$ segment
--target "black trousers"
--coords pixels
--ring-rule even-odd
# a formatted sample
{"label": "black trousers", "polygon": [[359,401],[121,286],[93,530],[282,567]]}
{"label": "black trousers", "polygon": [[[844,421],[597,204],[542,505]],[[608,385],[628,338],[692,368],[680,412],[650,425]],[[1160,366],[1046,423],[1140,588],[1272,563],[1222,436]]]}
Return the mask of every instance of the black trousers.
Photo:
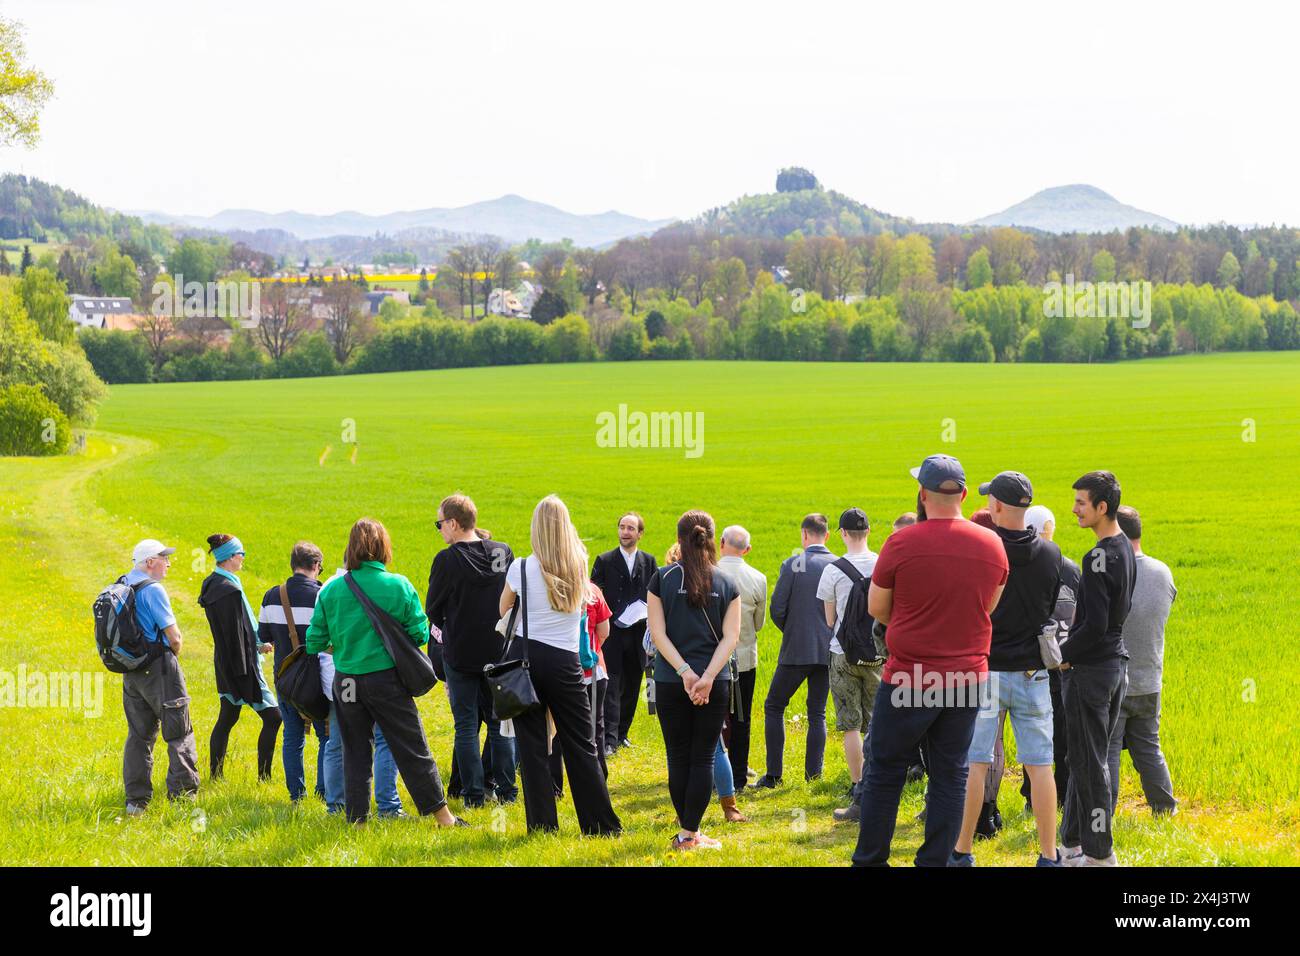
{"label": "black trousers", "polygon": [[805,756],[805,779],[814,779],[822,773],[827,734],[826,703],[829,692],[829,665],[782,665],[778,664],[774,672],[765,703],[766,773],[778,779],[783,775],[784,735],[784,713],[791,699],[803,681],[807,680],[807,732]]}
{"label": "black trousers", "polygon": [[[1061,690],[1061,674],[1059,670],[1050,670],[1049,675],[1049,683],[1053,712],[1053,730],[1054,776],[1056,787],[1058,808],[1064,805],[1070,775],[1068,757],[1068,736],[1065,711]],[[1027,804],[1031,803],[1031,795],[1032,789],[1029,774],[1025,773],[1020,791]]]}
{"label": "black trousers", "polygon": [[613,810],[594,739],[589,689],[584,685],[577,652],[565,651],[532,639],[528,643],[529,673],[542,706],[514,719],[518,762],[521,775],[528,830],[559,830],[555,793],[548,752],[547,709],[554,720],[581,832],[588,835],[614,834],[621,831],[621,822]]}
{"label": "black trousers", "polygon": [[1109,767],[1109,742],[1118,722],[1127,685],[1126,659],[1117,658],[1094,664],[1074,664],[1063,674],[1062,685],[1069,740],[1070,777],[1061,826],[1061,839],[1066,846],[1081,846],[1084,855],[1102,860],[1113,852],[1113,811]]}
{"label": "black trousers", "polygon": [[736,689],[739,695],[742,706],[743,720],[738,718],[733,714],[728,714],[725,723],[729,761],[731,765],[735,789],[738,793],[746,787],[747,779],[752,720],[752,708],[756,682],[757,668],[739,672]]}
{"label": "black trousers", "polygon": [[[222,777],[230,732],[238,721],[244,705],[234,704],[224,698],[219,698],[219,715],[209,739],[210,755],[210,776],[214,779]],[[258,775],[260,780],[271,780],[276,742],[283,721],[278,707],[270,707],[257,711],[263,724],[257,741],[258,763]]]}
{"label": "black trousers", "polygon": [[609,683],[605,704],[605,746],[616,747],[620,741],[627,738],[637,708],[642,678],[646,665],[646,657],[642,644],[646,626],[643,620],[629,628],[621,628],[611,623],[610,633],[602,648],[609,676]]}
{"label": "black trousers", "polygon": [[336,670],[333,686],[334,699],[343,747],[346,815],[349,822],[364,821],[369,814],[374,746],[373,727],[377,724],[385,737],[397,768],[421,816],[432,814],[447,804],[437,765],[431,754],[415,702],[401,685],[394,668],[367,674],[349,675]]}
{"label": "black trousers", "polygon": [[[596,731],[597,753],[603,777],[608,780],[608,771],[602,743],[604,739],[604,722],[603,709],[607,691],[608,679],[606,678],[595,682]],[[552,751],[549,758],[553,785],[557,794],[562,794],[564,785],[563,766],[563,747],[558,735],[552,742]],[[586,685],[590,694],[592,685]]]}
{"label": "black trousers", "polygon": [[698,831],[701,820],[710,803],[714,786],[714,761],[722,725],[728,709],[730,689],[729,682],[714,682],[708,703],[702,706],[693,703],[680,681],[656,681],[656,707],[667,756],[669,792],[681,829],[692,832]]}

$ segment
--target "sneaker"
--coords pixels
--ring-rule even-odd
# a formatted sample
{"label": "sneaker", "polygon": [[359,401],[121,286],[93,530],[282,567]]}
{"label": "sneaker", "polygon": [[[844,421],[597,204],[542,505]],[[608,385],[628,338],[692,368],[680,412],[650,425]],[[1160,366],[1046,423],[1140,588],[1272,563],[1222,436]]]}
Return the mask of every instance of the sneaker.
{"label": "sneaker", "polygon": [[1002,827],[1003,822],[999,811],[995,804],[987,803],[982,806],[980,814],[977,820],[975,835],[977,839],[988,839],[993,837]]}
{"label": "sneaker", "polygon": [[948,867],[976,867],[975,859],[972,853],[963,853],[953,850],[948,863]]}
{"label": "sneaker", "polygon": [[633,745],[628,738],[624,737],[619,743],[620,748],[632,749]]}
{"label": "sneaker", "polygon": [[149,804],[138,802],[128,802],[125,807],[126,814],[133,817],[143,815],[147,810]]}
{"label": "sneaker", "polygon": [[770,775],[765,773],[761,776],[751,785],[756,789],[775,789],[781,785],[781,778]]}
{"label": "sneaker", "polygon": [[472,826],[467,821],[460,817],[456,817],[453,824],[451,826],[454,828],[468,828]]}
{"label": "sneaker", "polygon": [[409,815],[403,809],[399,809],[387,811],[381,811],[376,814],[379,819],[410,819]]}
{"label": "sneaker", "polygon": [[607,760],[614,757],[617,751],[617,747],[610,745],[606,745],[604,748],[604,755]]}
{"label": "sneaker", "polygon": [[746,775],[748,779],[755,779],[760,775],[757,771],[751,767],[747,767],[746,771]]}
{"label": "sneaker", "polygon": [[683,838],[679,833],[672,838],[671,844],[672,850],[683,851],[695,850],[699,845],[696,837],[687,837]]}
{"label": "sneaker", "polygon": [[1088,856],[1083,856],[1083,861],[1077,865],[1084,867],[1115,867],[1119,866],[1116,855],[1113,851],[1107,857],[1098,859]]}
{"label": "sneaker", "polygon": [[701,849],[721,849],[722,845],[721,842],[708,836],[701,831],[698,834],[696,839],[697,847]]}
{"label": "sneaker", "polygon": [[836,823],[853,822],[853,823],[860,822],[860,805],[856,802],[845,808],[838,808],[833,811],[833,818]]}
{"label": "sneaker", "polygon": [[1060,868],[1064,866],[1062,851],[1058,848],[1056,851],[1056,859],[1048,859],[1040,853],[1035,864],[1035,868]]}
{"label": "sneaker", "polygon": [[1068,867],[1074,867],[1081,866],[1084,858],[1081,847],[1077,846],[1072,847],[1066,846],[1058,848],[1058,855],[1063,866]]}

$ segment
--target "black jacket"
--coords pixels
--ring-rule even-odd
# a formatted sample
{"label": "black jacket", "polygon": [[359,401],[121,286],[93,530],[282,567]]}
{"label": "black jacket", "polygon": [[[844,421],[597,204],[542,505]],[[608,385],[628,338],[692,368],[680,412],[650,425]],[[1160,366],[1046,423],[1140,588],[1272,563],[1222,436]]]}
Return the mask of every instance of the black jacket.
{"label": "black jacket", "polygon": [[431,623],[442,631],[444,664],[459,671],[480,672],[486,664],[498,661],[504,648],[504,638],[494,630],[499,617],[499,601],[507,571],[515,556],[504,542],[481,540],[454,543],[435,555],[431,566],[424,610]]}
{"label": "black jacket", "polygon": [[651,555],[639,549],[634,557],[632,575],[628,573],[627,563],[620,548],[615,548],[596,556],[590,578],[601,590],[612,613],[611,628],[617,628],[616,621],[631,603],[647,600],[648,586],[657,569],[657,564]]}
{"label": "black jacket", "polygon": [[213,640],[213,658],[217,691],[249,704],[260,703],[263,697],[260,679],[257,635],[245,609],[239,589],[228,579],[214,572],[203,581],[198,602],[205,610]]}
{"label": "black jacket", "polygon": [[300,645],[305,644],[305,636],[313,614],[316,602],[322,583],[296,571],[284,584],[270,588],[264,595],[260,606],[258,637],[260,642],[273,644],[274,652],[272,673],[278,673],[281,663],[291,653],[292,643],[284,616],[280,595],[281,587],[287,586],[289,603],[293,616]]}
{"label": "black jacket", "polygon": [[1062,647],[1063,661],[1073,664],[1100,663],[1128,656],[1122,637],[1122,626],[1130,610],[1136,572],[1135,560],[1130,543],[1121,532],[1100,541],[1081,560],[1081,585],[1074,625]]}
{"label": "black jacket", "polygon": [[1052,542],[1040,537],[1031,529],[1017,531],[995,528],[1005,550],[1009,566],[1008,580],[998,605],[991,614],[992,635],[988,666],[993,671],[1019,671],[1038,670],[1044,667],[1038,641],[1043,626],[1053,620],[1062,574],[1062,557],[1059,547]]}

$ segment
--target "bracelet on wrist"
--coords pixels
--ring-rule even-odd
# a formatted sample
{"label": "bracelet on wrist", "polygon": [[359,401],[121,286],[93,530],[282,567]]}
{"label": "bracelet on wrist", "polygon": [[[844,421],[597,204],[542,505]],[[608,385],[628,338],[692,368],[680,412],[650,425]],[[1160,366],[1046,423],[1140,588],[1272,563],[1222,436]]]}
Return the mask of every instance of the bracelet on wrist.
{"label": "bracelet on wrist", "polygon": [[690,665],[684,661],[680,668],[676,668],[676,673],[679,677],[683,675],[689,669]]}

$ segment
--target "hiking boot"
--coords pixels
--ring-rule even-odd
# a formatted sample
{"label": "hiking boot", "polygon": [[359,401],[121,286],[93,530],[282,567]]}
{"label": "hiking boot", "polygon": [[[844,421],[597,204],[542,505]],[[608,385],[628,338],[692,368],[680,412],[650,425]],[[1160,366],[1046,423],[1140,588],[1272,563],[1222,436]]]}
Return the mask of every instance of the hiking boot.
{"label": "hiking boot", "polygon": [[781,778],[765,773],[756,780],[751,786],[757,789],[777,789],[781,784]]}
{"label": "hiking boot", "polygon": [[948,863],[948,867],[976,867],[975,859],[972,853],[963,853],[953,850]]}
{"label": "hiking boot", "polygon": [[736,798],[732,796],[730,797],[719,797],[720,803],[723,810],[725,821],[729,823],[741,823],[748,822],[746,818],[737,806]]}
{"label": "hiking boot", "polygon": [[851,822],[859,822],[861,813],[859,804],[855,802],[844,808],[838,808],[833,811],[833,818],[836,823]]}

